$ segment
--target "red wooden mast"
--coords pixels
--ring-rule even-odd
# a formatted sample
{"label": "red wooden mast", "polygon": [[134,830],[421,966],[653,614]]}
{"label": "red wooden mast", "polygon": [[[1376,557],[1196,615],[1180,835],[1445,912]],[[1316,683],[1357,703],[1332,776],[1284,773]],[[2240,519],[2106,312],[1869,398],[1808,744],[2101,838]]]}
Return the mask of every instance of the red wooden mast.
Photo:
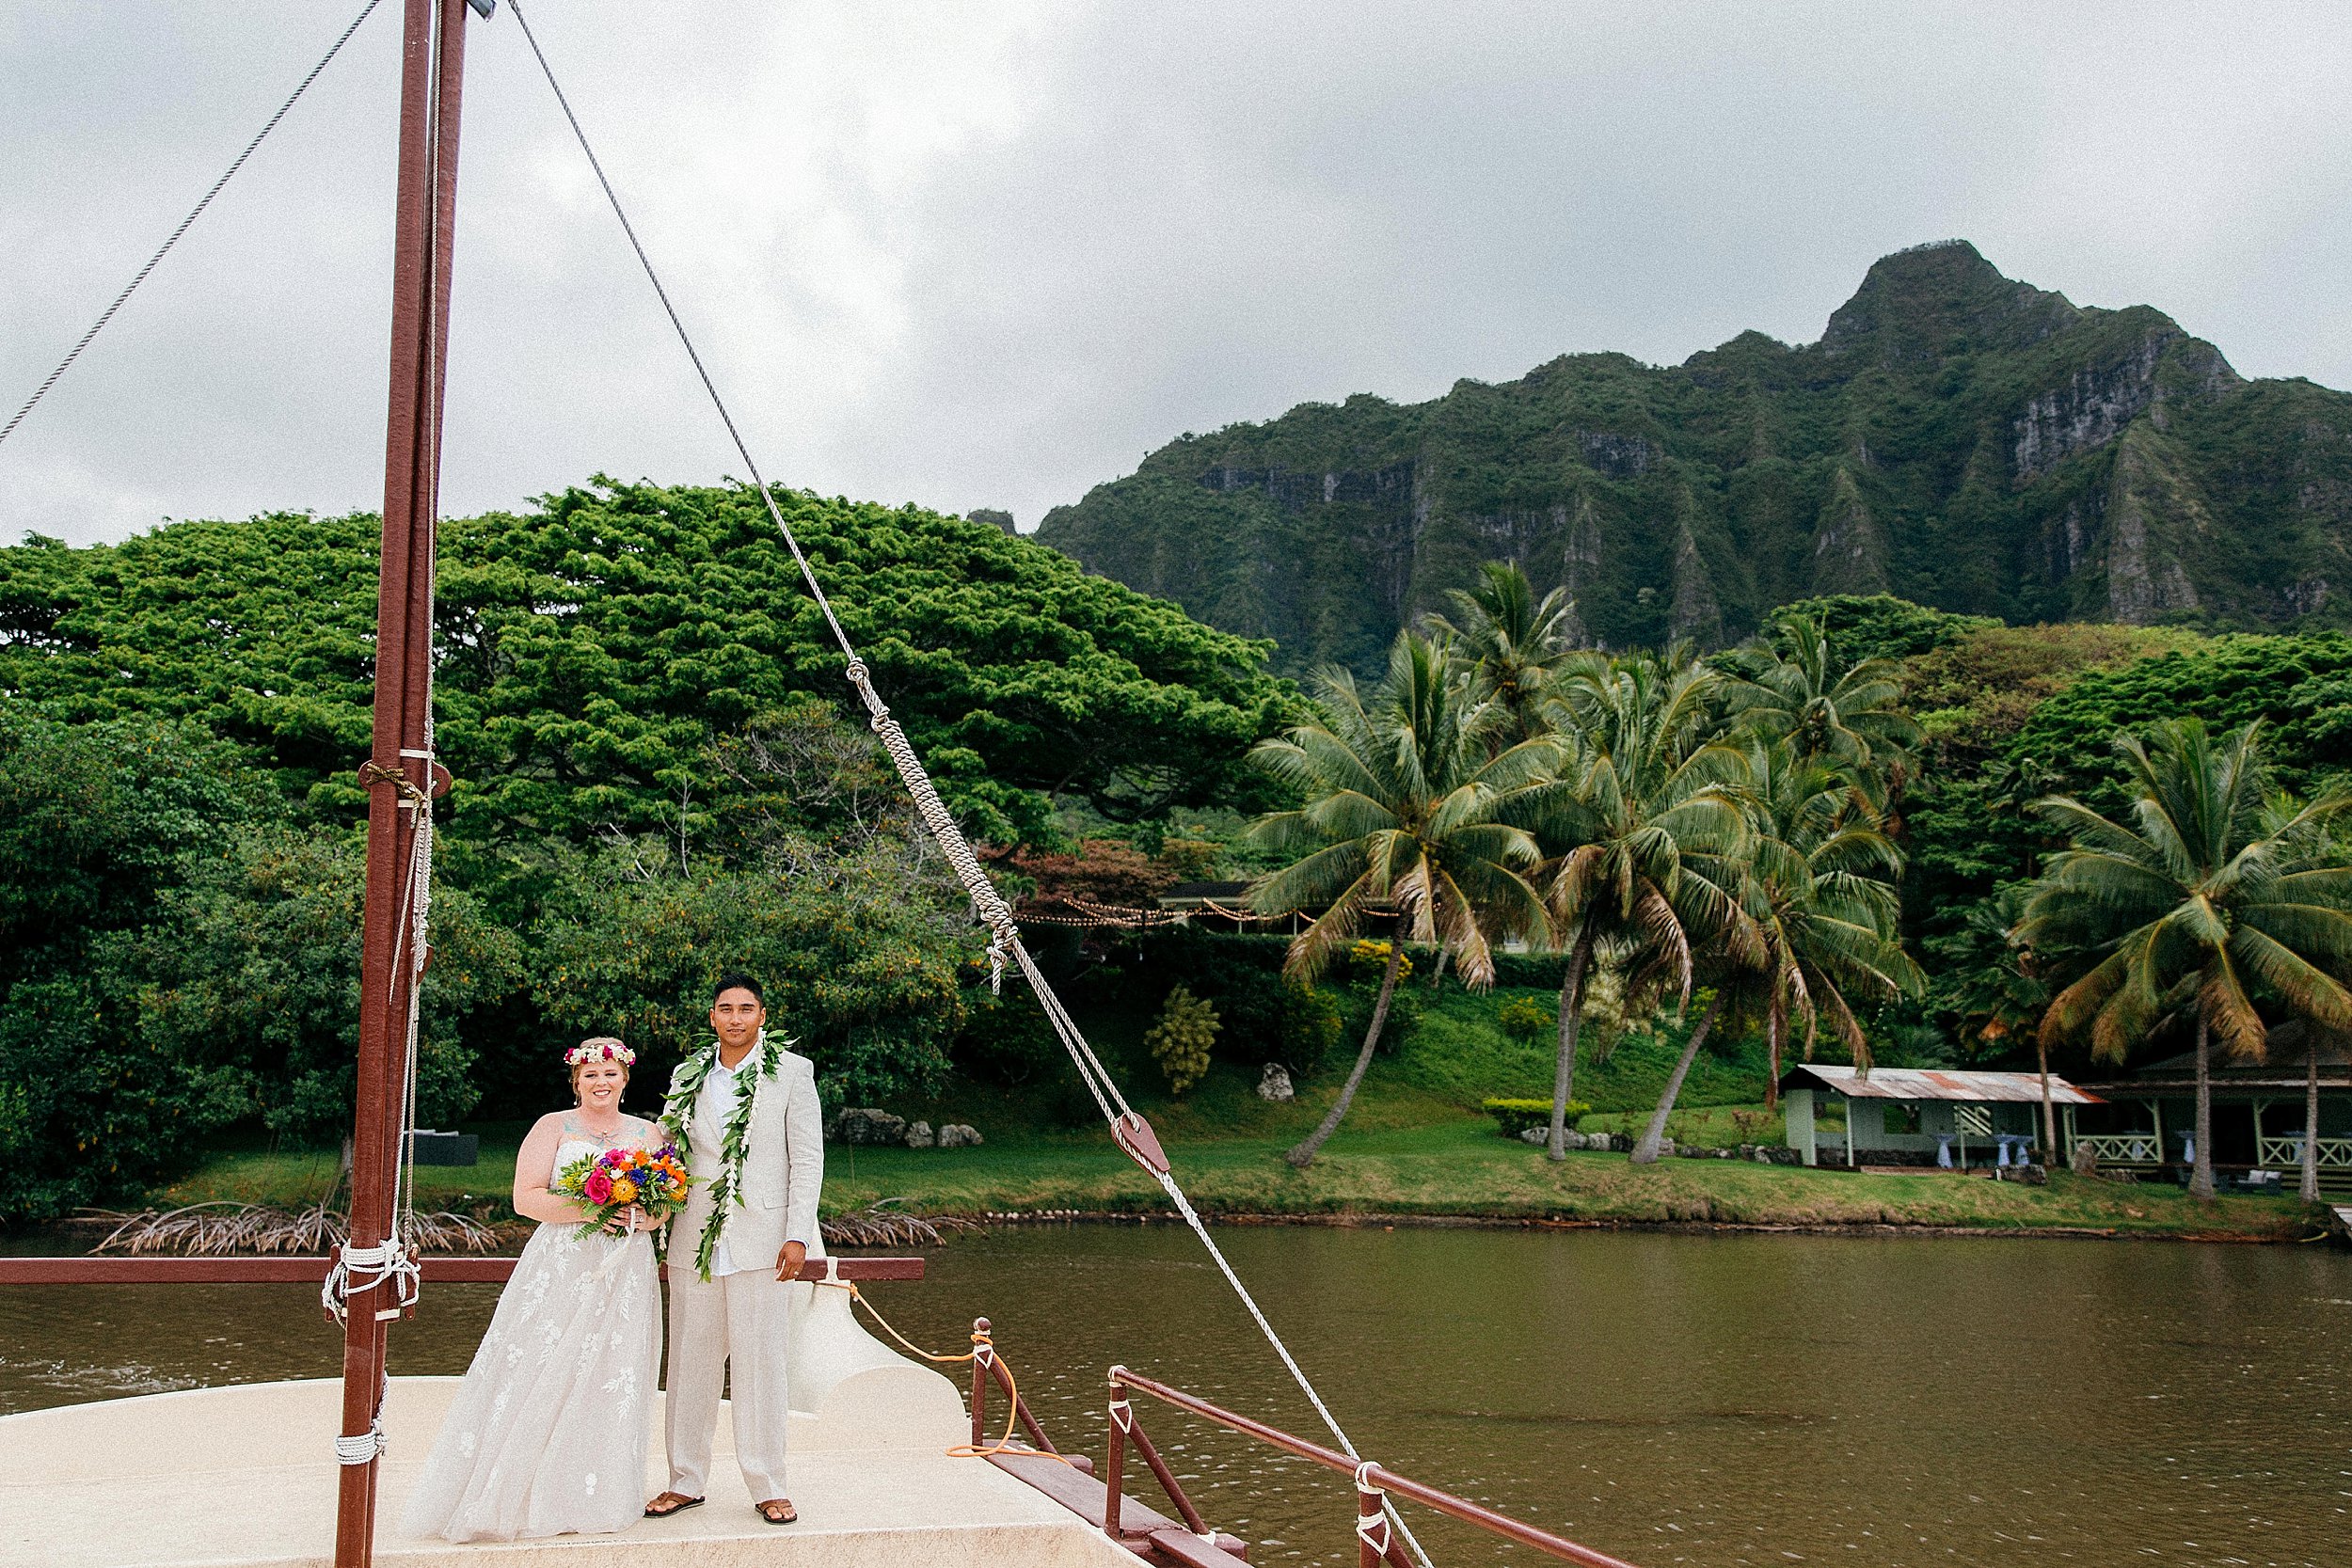
{"label": "red wooden mast", "polygon": [[436,519],[467,0],[405,0],[375,688],[371,756],[361,775],[369,793],[361,1002],[352,1170],[348,1284],[336,1554],[337,1568],[365,1568],[372,1559],[388,1327],[398,1312],[380,1250],[394,1234],[394,1209],[417,955],[408,938],[417,904],[427,893],[412,874],[420,819],[435,788],[429,728]]}

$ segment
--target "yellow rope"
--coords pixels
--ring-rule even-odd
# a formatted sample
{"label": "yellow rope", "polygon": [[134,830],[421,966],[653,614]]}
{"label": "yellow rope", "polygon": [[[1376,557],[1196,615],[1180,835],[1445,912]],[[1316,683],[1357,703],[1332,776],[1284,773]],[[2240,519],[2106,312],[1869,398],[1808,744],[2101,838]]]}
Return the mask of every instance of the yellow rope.
{"label": "yellow rope", "polygon": [[946,1365],[974,1362],[984,1348],[1003,1371],[1008,1390],[1008,1413],[1004,1435],[993,1445],[957,1444],[945,1450],[948,1457],[985,1458],[1006,1453],[1055,1458],[1068,1464],[1067,1455],[1015,1445],[1012,1440],[1021,1410],[1016,1380],[1009,1365],[995,1350],[991,1336],[977,1329],[971,1334],[972,1351],[948,1355],[930,1352],[912,1342],[897,1330],[851,1281],[819,1280],[813,1283],[847,1290],[853,1301],[863,1307],[886,1333],[910,1353],[931,1363]]}

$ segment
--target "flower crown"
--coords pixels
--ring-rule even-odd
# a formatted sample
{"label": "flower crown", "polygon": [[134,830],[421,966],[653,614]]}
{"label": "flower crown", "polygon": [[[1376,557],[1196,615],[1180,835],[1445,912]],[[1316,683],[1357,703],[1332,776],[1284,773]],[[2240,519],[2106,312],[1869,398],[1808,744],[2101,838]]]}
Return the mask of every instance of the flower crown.
{"label": "flower crown", "polygon": [[577,1067],[592,1061],[615,1061],[626,1067],[633,1067],[636,1060],[635,1052],[617,1040],[595,1039],[584,1042],[566,1051],[564,1057],[568,1067]]}

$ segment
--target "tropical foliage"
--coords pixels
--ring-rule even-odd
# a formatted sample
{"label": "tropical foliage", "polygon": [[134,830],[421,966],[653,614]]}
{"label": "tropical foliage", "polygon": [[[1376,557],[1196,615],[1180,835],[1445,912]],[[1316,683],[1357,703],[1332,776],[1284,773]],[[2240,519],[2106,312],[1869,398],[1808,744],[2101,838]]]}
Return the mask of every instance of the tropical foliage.
{"label": "tropical foliage", "polygon": [[1276,912],[1312,908],[1317,913],[1292,945],[1289,974],[1309,984],[1355,942],[1368,919],[1388,925],[1392,938],[1377,1003],[1353,1069],[1323,1124],[1288,1154],[1304,1167],[1342,1121],[1369,1065],[1391,1009],[1406,937],[1453,954],[1463,979],[1476,988],[1492,984],[1494,937],[1546,930],[1542,902],[1529,879],[1539,855],[1531,834],[1497,816],[1502,803],[1542,776],[1552,753],[1548,742],[1532,741],[1496,751],[1490,743],[1506,712],[1460,675],[1443,642],[1408,632],[1398,639],[1386,679],[1367,694],[1343,669],[1318,673],[1319,713],[1252,752],[1259,765],[1305,799],[1300,808],[1263,817],[1251,836],[1291,863],[1257,882],[1250,898],[1256,909]]}
{"label": "tropical foliage", "polygon": [[2352,811],[2352,789],[2334,786],[2308,805],[2272,791],[2258,723],[2239,727],[2217,740],[2194,719],[2157,725],[2149,743],[2125,734],[2116,738],[2130,801],[2129,820],[2117,821],[2067,796],[2047,799],[2039,809],[2071,838],[2070,847],[2053,859],[2027,904],[2019,935],[2027,944],[2084,955],[2088,968],[2053,998],[2042,1027],[2052,1040],[2088,1038],[2094,1054],[2116,1061],[2169,1023],[2194,1030],[2197,1082],[2193,1192],[2212,1197],[2210,1055],[2215,1036],[2233,1057],[2261,1061],[2267,1046],[2265,1006],[2335,1032],[2352,1028],[2352,873],[2330,840],[2330,824]]}

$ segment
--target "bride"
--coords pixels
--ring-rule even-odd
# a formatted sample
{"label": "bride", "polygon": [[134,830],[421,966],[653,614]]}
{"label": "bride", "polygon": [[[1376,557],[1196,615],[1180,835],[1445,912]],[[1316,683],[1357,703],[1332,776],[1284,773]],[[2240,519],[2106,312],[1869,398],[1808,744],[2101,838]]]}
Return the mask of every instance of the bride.
{"label": "bride", "polygon": [[455,1397],[402,1520],[407,1536],[437,1534],[453,1542],[617,1531],[640,1517],[652,1396],[657,1386],[660,1301],[649,1221],[633,1207],[615,1216],[604,1232],[581,1236],[582,1210],[549,1190],[556,1172],[574,1160],[617,1147],[655,1148],[665,1141],[658,1127],[619,1109],[634,1054],[620,1039],[598,1037],[565,1053],[577,1106],[540,1117],[517,1152],[514,1208],[539,1223],[501,1297],[492,1321]]}

